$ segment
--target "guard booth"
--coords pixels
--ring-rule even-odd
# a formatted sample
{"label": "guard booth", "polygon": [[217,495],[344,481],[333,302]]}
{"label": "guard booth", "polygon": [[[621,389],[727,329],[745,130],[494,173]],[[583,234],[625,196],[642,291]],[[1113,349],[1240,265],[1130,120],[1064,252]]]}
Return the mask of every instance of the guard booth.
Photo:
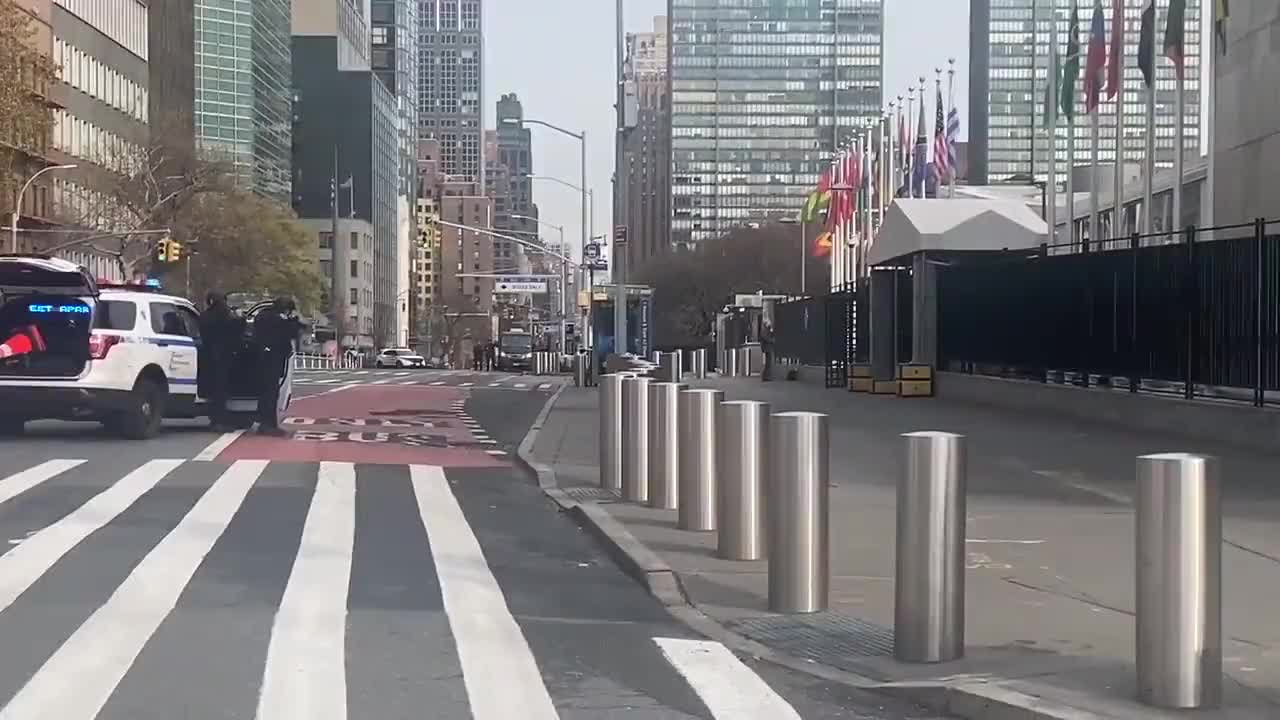
{"label": "guard booth", "polygon": [[723,371],[721,364],[726,351],[745,347],[749,349],[751,367],[756,370],[763,366],[763,358],[760,349],[760,340],[764,321],[774,322],[774,304],[787,299],[786,295],[758,293],[754,294],[736,294],[717,316],[715,326],[715,357],[711,361],[716,369]]}
{"label": "guard booth", "polygon": [[[1007,256],[1010,251],[1038,251],[1047,240],[1048,226],[1028,205],[1014,201],[951,199],[898,199],[890,208],[867,257],[871,270],[867,283],[869,352],[867,365],[850,367],[850,389],[889,394],[932,394],[932,374],[939,362],[939,305],[947,300],[939,294],[939,276],[950,265]],[[855,371],[865,383],[855,388],[852,381]]]}
{"label": "guard booth", "polygon": [[[614,284],[598,284],[593,287],[591,304],[592,351],[594,358],[594,373],[597,377],[603,374],[605,360],[615,352],[614,297]],[[653,287],[627,284],[626,288],[627,306],[627,345],[625,352],[640,357],[648,357],[652,347],[653,303]]]}

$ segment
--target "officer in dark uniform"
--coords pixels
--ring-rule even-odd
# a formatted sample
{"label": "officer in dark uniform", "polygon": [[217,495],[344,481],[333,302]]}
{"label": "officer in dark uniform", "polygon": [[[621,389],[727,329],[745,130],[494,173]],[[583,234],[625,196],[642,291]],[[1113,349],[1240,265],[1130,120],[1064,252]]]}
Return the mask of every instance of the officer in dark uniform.
{"label": "officer in dark uniform", "polygon": [[227,401],[229,392],[230,372],[234,357],[243,337],[243,321],[235,316],[228,305],[224,294],[211,290],[206,297],[206,307],[200,316],[201,350],[199,362],[200,376],[203,385],[202,394],[208,399],[210,420],[215,429],[224,429],[227,425]]}
{"label": "officer in dark uniform", "polygon": [[281,381],[285,374],[295,343],[302,329],[301,323],[294,314],[295,306],[290,298],[277,298],[254,319],[253,336],[259,351],[259,389],[258,400],[259,422],[258,433],[267,435],[282,436],[286,434],[278,427],[277,410]]}

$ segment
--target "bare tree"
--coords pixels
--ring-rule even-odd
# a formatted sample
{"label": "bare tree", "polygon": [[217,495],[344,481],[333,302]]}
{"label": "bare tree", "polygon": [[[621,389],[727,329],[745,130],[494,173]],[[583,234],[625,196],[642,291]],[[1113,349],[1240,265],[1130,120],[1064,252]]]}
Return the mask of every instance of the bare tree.
{"label": "bare tree", "polygon": [[45,98],[50,83],[56,78],[57,68],[48,57],[38,51],[35,24],[23,5],[12,0],[0,0],[0,206],[9,206],[25,177],[43,165],[53,120],[51,107]]}

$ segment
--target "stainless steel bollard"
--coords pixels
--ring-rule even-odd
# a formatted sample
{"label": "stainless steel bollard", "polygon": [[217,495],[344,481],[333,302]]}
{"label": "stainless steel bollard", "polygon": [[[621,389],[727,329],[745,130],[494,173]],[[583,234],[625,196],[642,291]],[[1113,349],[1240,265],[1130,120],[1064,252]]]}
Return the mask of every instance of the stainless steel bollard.
{"label": "stainless steel bollard", "polygon": [[690,356],[690,371],[695,379],[706,379],[707,367],[706,363],[707,355],[707,351],[704,347],[691,351]]}
{"label": "stainless steel bollard", "polygon": [[647,499],[648,467],[648,389],[652,378],[644,377],[628,377],[622,381],[622,498],[627,501],[644,503]]}
{"label": "stainless steel bollard", "polygon": [[543,364],[543,354],[540,350],[533,353],[533,373],[536,375],[541,375],[544,373]]}
{"label": "stainless steel bollard", "polygon": [[589,356],[584,353],[578,353],[574,356],[574,384],[578,387],[585,387],[589,385],[589,377],[588,373],[589,363]]}
{"label": "stainless steel bollard", "polygon": [[753,373],[753,368],[751,358],[750,349],[746,347],[742,347],[736,349],[737,357],[737,374],[742,377],[750,377]]}
{"label": "stainless steel bollard", "polygon": [[766,508],[765,485],[770,409],[769,403],[753,401],[731,401],[720,403],[717,419],[717,493],[718,557],[732,560],[759,560],[766,556]]}
{"label": "stainless steel bollard", "polygon": [[647,494],[650,507],[672,511],[678,507],[679,469],[679,449],[681,438],[679,434],[678,413],[679,393],[687,387],[673,382],[658,382],[649,384],[648,426],[649,430],[648,483]]}
{"label": "stainless steel bollard", "polygon": [[816,612],[827,609],[829,600],[829,442],[828,417],[822,414],[807,412],[783,412],[770,417],[770,440],[767,452],[770,471],[768,479],[768,586],[769,608],[775,612],[801,613]]}
{"label": "stainless steel bollard", "polygon": [[657,350],[653,350],[650,354],[650,361],[656,365],[660,365],[662,353]]}
{"label": "stainless steel bollard", "polygon": [[622,472],[622,382],[625,376],[618,374],[607,374],[600,377],[599,390],[599,445],[600,487],[607,490],[620,491]]}
{"label": "stainless steel bollard", "polygon": [[736,349],[729,348],[724,351],[724,361],[720,374],[724,377],[735,377],[738,375],[737,362],[738,355]]}
{"label": "stainless steel bollard", "polygon": [[681,435],[679,450],[679,502],[678,527],[683,530],[711,531],[716,529],[717,482],[718,478],[717,459],[718,434],[717,423],[718,408],[724,396],[722,391],[707,389],[694,389],[681,392],[679,398],[679,431]]}
{"label": "stainless steel bollard", "polygon": [[964,437],[951,433],[926,431],[905,434],[905,455],[898,481],[896,503],[896,554],[894,636],[896,659],[908,662],[943,662],[961,658],[964,653],[966,487],[967,462]]}
{"label": "stainless steel bollard", "polygon": [[1215,708],[1221,703],[1223,681],[1221,596],[1222,592],[1221,552],[1222,538],[1219,462],[1213,457],[1180,453],[1146,455],[1137,458],[1136,533],[1136,656],[1138,695],[1145,704],[1172,709]]}

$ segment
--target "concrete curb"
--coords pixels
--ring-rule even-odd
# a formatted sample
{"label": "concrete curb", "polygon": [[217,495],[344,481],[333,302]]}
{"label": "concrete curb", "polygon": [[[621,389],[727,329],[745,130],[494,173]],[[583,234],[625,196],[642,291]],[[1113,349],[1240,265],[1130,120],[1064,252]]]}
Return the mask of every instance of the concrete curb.
{"label": "concrete curb", "polygon": [[640,584],[663,605],[671,616],[691,630],[738,653],[819,679],[859,689],[877,692],[967,720],[1109,720],[1103,716],[988,683],[917,682],[887,683],[846,671],[782,653],[732,631],[699,608],[686,592],[678,574],[660,556],[637,539],[599,503],[577,501],[559,487],[553,468],[535,460],[531,455],[534,441],[565,385],[549,399],[520,446],[517,456],[536,475],[539,486],[547,497],[596,538],[623,572]]}

